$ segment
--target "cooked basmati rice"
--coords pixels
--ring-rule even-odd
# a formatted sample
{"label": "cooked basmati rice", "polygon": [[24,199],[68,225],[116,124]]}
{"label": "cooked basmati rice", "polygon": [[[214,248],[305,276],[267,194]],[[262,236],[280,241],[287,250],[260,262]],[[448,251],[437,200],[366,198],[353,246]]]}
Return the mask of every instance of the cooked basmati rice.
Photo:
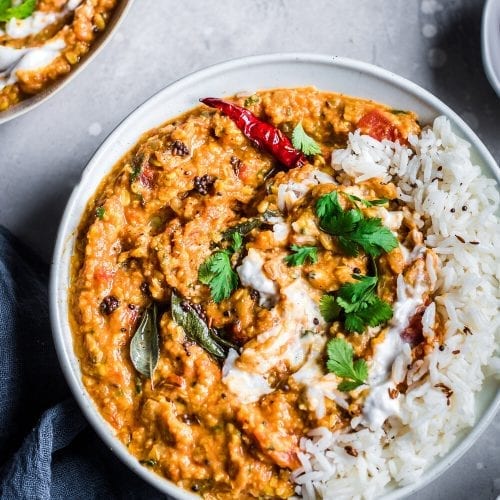
{"label": "cooked basmati rice", "polygon": [[[452,132],[449,121],[441,116],[418,137],[409,136],[410,147],[385,140],[380,142],[356,132],[350,135],[347,147],[334,153],[332,163],[335,170],[342,170],[359,182],[376,176],[396,183],[400,199],[416,212],[416,219],[423,228],[426,245],[434,249],[439,258],[440,268],[436,274],[430,261],[425,264],[430,277],[437,290],[434,301],[424,314],[423,323],[424,335],[430,335],[435,316],[439,314],[445,323],[445,340],[444,351],[437,348],[423,359],[414,363],[406,375],[408,391],[401,399],[400,416],[388,418],[383,428],[373,431],[363,427],[361,416],[351,420],[352,432],[331,432],[325,428],[314,429],[301,442],[300,466],[293,474],[297,495],[313,500],[320,496],[326,499],[359,499],[376,497],[386,490],[414,482],[438,456],[443,456],[454,443],[460,431],[475,424],[475,392],[481,389],[485,374],[500,376],[500,360],[495,350],[498,345],[498,319],[500,263],[496,257],[495,242],[499,227],[497,216],[499,196],[495,180],[483,176],[479,167],[471,162],[469,144]],[[392,376],[401,377],[405,369],[396,358]],[[355,449],[357,456],[351,456],[346,450],[346,445]]]}

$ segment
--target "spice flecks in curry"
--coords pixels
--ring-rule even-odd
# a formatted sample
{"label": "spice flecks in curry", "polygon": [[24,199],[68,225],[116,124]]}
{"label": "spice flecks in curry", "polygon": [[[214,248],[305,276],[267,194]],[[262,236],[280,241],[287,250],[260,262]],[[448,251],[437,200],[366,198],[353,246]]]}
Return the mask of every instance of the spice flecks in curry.
{"label": "spice flecks in curry", "polygon": [[[416,318],[414,331],[403,331],[420,306],[424,308],[433,286],[424,261],[435,258],[422,244],[422,237],[410,212],[398,201],[395,185],[374,178],[357,184],[330,166],[332,151],[344,146],[349,132],[359,129],[380,139],[385,137],[401,140],[420,130],[413,112],[397,112],[376,103],[308,88],[261,91],[251,98],[235,97],[230,102],[244,107],[289,138],[298,124],[321,151],[301,166],[287,170],[248,138],[230,117],[203,105],[147,133],[105,179],[89,204],[77,238],[70,303],[76,353],[80,360],[84,384],[101,412],[121,440],[142,463],[181,486],[209,498],[285,498],[293,494],[290,472],[299,465],[297,453],[301,436],[321,425],[333,430],[345,428],[356,414],[369,424],[384,418],[384,408],[375,406],[373,415],[362,411],[371,384],[397,405],[396,389],[383,386],[385,370],[395,349],[407,349],[410,359],[422,356],[431,338],[423,338]],[[158,306],[159,360],[151,380],[135,370],[130,358],[130,343],[144,314],[153,302]],[[369,317],[359,333],[352,329],[364,318],[348,316],[377,302],[387,304],[392,314],[371,326]],[[350,374],[328,369],[345,344],[354,371]],[[392,244],[372,254],[365,238],[368,226]],[[179,296],[179,312],[185,319],[173,319],[171,299]],[[349,237],[339,232],[340,222],[351,218]],[[366,288],[360,298],[348,294],[362,286]],[[372,370],[367,378],[362,363]],[[402,293],[411,299],[401,305]],[[377,352],[377,364],[370,362]]]}

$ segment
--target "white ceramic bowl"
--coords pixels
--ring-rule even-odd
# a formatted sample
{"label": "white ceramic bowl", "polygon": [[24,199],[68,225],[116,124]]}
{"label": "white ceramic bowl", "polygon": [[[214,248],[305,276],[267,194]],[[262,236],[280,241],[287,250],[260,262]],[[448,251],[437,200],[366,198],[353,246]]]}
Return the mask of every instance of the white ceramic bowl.
{"label": "white ceramic bowl", "polygon": [[8,108],[6,111],[0,112],[0,124],[4,123],[24,114],[37,107],[59,91],[72,81],[97,55],[109,41],[118,28],[128,12],[134,0],[120,0],[105,30],[96,39],[93,43],[88,53],[84,55],[77,65],[75,65],[69,73],[56,80],[55,82],[39,93],[35,94]]}
{"label": "white ceramic bowl", "polygon": [[[319,88],[372,99],[399,108],[417,111],[423,123],[430,123],[438,115],[447,115],[455,131],[471,143],[474,160],[483,167],[485,172],[498,178],[498,166],[483,144],[459,116],[431,94],[407,80],[375,66],[343,58],[308,54],[279,54],[245,58],[226,62],[192,74],[172,84],[151,98],[126,118],[104,142],[87,166],[67,205],[58,234],[52,267],[50,291],[51,316],[55,343],[61,365],[68,382],[85,415],[99,435],[118,457],[140,476],[160,490],[179,499],[193,498],[193,495],[181,489],[142,466],[138,462],[114,436],[111,428],[98,412],[82,384],[78,361],[73,351],[72,336],[68,322],[68,288],[70,277],[70,261],[74,246],[76,231],[88,200],[93,195],[102,179],[114,165],[137,141],[142,133],[197,105],[199,97],[232,95],[239,92],[278,87],[296,87],[313,85]],[[498,382],[487,380],[477,398],[477,423],[471,430],[464,434],[451,451],[428,470],[417,483],[390,492],[384,498],[389,499],[402,498],[427,484],[452,465],[474,442],[492,419],[500,404],[500,392]]]}
{"label": "white ceramic bowl", "polygon": [[488,0],[485,5],[483,10],[482,25],[482,56],[483,64],[487,77],[498,96],[500,97],[500,0]]}

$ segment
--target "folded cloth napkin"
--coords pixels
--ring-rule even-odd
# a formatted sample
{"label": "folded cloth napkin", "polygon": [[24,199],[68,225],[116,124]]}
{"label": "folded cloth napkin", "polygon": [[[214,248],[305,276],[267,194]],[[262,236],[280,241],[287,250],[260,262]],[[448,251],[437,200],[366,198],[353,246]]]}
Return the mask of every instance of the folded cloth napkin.
{"label": "folded cloth napkin", "polygon": [[7,499],[146,499],[166,498],[124,466],[106,447],[88,425],[70,393],[60,369],[52,342],[48,313],[47,279],[47,266],[0,225],[0,499]]}

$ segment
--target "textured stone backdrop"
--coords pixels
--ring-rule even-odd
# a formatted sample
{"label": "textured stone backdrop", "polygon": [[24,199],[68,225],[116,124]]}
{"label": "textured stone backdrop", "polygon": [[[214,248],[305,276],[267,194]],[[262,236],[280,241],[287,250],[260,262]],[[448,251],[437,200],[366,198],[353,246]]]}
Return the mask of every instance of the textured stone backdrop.
{"label": "textured stone backdrop", "polygon": [[[458,112],[477,133],[498,161],[500,157],[500,137],[497,124],[500,105],[483,72],[480,50],[480,25],[483,2],[479,0],[241,0],[220,0],[209,2],[201,0],[137,0],[123,26],[105,49],[78,78],[49,101],[30,113],[0,127],[0,222],[40,253],[45,260],[50,260],[57,228],[65,203],[82,170],[95,150],[116,125],[143,101],[166,85],[188,73],[226,59],[255,54],[303,51],[345,56],[376,64],[410,79],[432,92]],[[492,499],[500,495],[500,415],[471,450],[445,475],[411,498],[415,500],[462,499]]]}

